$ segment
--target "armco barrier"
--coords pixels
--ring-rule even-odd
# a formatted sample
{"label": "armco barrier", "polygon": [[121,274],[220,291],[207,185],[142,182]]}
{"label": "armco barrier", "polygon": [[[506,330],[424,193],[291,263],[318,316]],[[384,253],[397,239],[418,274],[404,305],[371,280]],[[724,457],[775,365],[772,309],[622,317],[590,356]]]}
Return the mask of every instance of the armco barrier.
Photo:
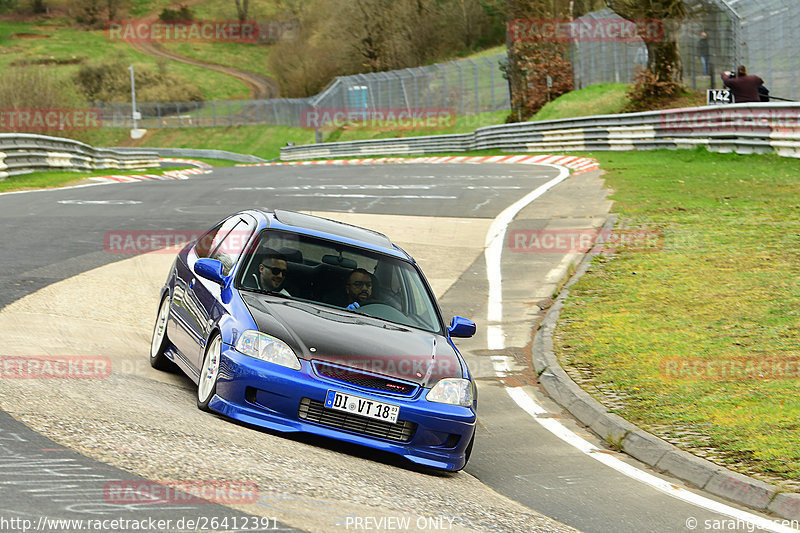
{"label": "armco barrier", "polygon": [[268,161],[252,155],[240,154],[221,150],[205,149],[171,148],[167,148],[145,147],[141,148],[121,147],[115,147],[114,150],[125,154],[139,151],[153,152],[161,157],[200,158],[229,160],[239,163],[264,163]]}
{"label": "armco barrier", "polygon": [[376,155],[419,155],[435,153],[495,149],[511,152],[548,152],[601,150],[644,150],[662,148],[678,149],[704,146],[713,152],[761,153],[774,152],[785,157],[800,157],[800,103],[776,104],[766,103],[702,107],[613,115],[607,115],[546,121],[507,124],[480,128],[472,133],[316,144],[281,148],[281,159],[286,161],[327,157],[346,157]]}
{"label": "armco barrier", "polygon": [[158,154],[142,150],[121,152],[114,149],[95,148],[80,142],[64,138],[27,134],[0,134],[0,180],[10,176],[28,173],[33,171],[59,169],[68,170],[79,170],[128,169],[154,167],[158,166]]}

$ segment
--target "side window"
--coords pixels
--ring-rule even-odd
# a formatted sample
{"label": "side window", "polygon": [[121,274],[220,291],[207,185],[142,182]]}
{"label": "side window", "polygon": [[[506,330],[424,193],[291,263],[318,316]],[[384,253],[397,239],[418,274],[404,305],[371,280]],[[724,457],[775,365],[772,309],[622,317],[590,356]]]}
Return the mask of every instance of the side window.
{"label": "side window", "polygon": [[403,274],[404,284],[408,292],[409,303],[410,307],[408,311],[409,316],[413,316],[422,324],[427,328],[436,329],[437,318],[429,296],[419,277],[412,274],[409,268],[403,270]]}
{"label": "side window", "polygon": [[195,247],[195,252],[199,258],[211,258],[214,251],[218,249],[222,241],[240,221],[240,216],[234,216],[222,222],[212,229],[199,239]]}
{"label": "side window", "polygon": [[240,215],[232,217],[222,223],[200,238],[194,249],[199,258],[204,257],[220,260],[223,265],[223,274],[227,276],[230,272],[253,232],[255,228],[255,223]]}

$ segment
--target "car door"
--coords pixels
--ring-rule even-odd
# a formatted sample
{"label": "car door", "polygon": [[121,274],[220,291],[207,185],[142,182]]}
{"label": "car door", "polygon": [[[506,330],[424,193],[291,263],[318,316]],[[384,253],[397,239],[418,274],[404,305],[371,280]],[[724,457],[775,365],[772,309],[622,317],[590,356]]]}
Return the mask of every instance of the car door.
{"label": "car door", "polygon": [[194,273],[194,264],[201,256],[221,261],[223,265],[223,275],[230,275],[243,250],[256,229],[256,220],[245,214],[238,214],[224,221],[213,236],[209,235],[205,242],[201,239],[193,252],[188,255],[188,262],[192,275],[187,288],[186,295],[188,316],[187,321],[191,335],[196,341],[196,349],[190,354],[186,354],[190,359],[193,367],[199,370],[205,350],[205,346],[211,330],[223,314],[228,312],[227,306],[220,299],[222,287],[216,283],[201,277]]}
{"label": "car door", "polygon": [[181,366],[190,371],[196,371],[195,359],[200,346],[205,340],[197,335],[199,329],[196,323],[196,317],[200,314],[196,311],[197,303],[193,289],[196,282],[196,276],[193,270],[194,263],[200,257],[209,257],[213,246],[219,243],[218,235],[229,218],[206,232],[188,252],[179,254],[175,264],[174,283],[172,295],[172,304],[168,328],[170,339],[174,346],[178,349]]}

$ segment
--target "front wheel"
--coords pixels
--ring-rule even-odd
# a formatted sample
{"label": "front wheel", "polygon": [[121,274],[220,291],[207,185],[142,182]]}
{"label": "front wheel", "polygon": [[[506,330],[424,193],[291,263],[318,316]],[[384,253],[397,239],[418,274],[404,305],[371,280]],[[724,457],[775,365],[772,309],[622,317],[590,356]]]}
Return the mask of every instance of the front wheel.
{"label": "front wheel", "polygon": [[208,343],[201,368],[198,385],[197,406],[202,410],[209,411],[208,404],[215,394],[220,362],[222,345],[221,337],[216,333]]}
{"label": "front wheel", "polygon": [[152,367],[160,370],[169,370],[174,367],[174,363],[165,355],[165,351],[169,347],[170,343],[167,332],[167,325],[169,317],[169,313],[170,301],[169,294],[166,294],[162,300],[158,311],[151,341],[150,358],[150,363]]}

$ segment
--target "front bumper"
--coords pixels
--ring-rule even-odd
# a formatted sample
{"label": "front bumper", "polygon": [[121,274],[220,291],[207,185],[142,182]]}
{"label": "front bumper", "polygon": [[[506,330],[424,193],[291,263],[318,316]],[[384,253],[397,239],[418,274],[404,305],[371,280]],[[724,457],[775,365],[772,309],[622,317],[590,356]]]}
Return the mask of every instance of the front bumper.
{"label": "front bumper", "polygon": [[[444,470],[460,470],[465,465],[465,451],[475,431],[476,415],[472,408],[429,402],[424,398],[429,389],[420,388],[411,396],[380,393],[315,374],[311,362],[301,359],[302,368],[298,371],[246,356],[225,345],[223,349],[215,396],[209,404],[209,408],[233,419],[282,432],[305,432],[400,455],[417,464]],[[327,391],[332,389],[368,399],[400,406],[397,428],[379,426],[395,426],[384,422],[372,422],[364,417],[330,410],[323,407]]]}

